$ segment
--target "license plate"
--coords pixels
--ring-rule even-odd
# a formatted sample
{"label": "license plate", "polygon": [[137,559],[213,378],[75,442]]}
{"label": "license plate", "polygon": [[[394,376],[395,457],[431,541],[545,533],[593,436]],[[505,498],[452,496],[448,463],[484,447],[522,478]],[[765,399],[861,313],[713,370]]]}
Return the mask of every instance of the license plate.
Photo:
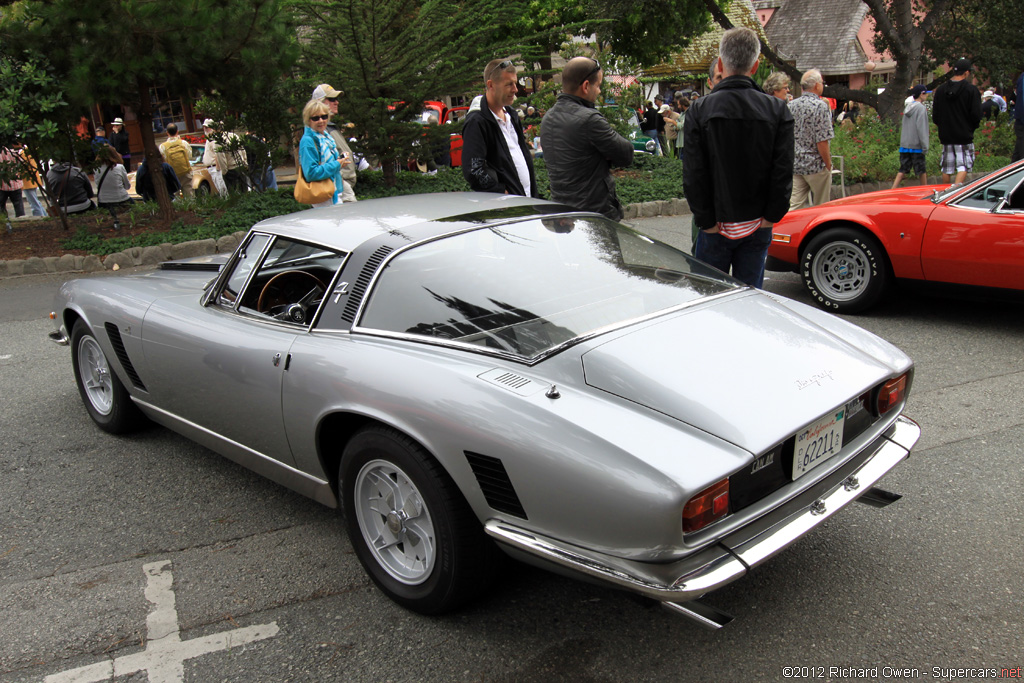
{"label": "license plate", "polygon": [[839,452],[842,447],[843,431],[846,411],[845,407],[825,416],[801,432],[797,434],[796,439],[792,475],[795,481],[826,461]]}

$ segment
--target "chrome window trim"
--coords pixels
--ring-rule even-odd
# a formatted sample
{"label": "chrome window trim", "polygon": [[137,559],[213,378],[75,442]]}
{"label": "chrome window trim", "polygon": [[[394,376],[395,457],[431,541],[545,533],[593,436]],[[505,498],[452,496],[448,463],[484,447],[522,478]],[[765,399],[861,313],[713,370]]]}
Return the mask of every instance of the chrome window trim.
{"label": "chrome window trim", "polygon": [[[252,231],[239,246],[247,243],[255,235],[265,235],[270,238],[260,253],[256,265],[249,273],[236,301],[233,306],[226,306],[216,301],[218,294],[230,276],[226,274],[232,271],[239,251],[237,249],[222,271],[219,277],[224,278],[224,282],[219,282],[204,295],[204,306],[214,307],[228,314],[232,314],[243,319],[282,328],[294,333],[301,331],[308,333],[317,325],[332,291],[341,274],[351,257],[352,251],[346,252],[319,242],[313,242],[286,237],[275,233],[259,231]],[[255,274],[263,264],[269,252],[278,239],[284,239],[292,242],[313,246],[342,256],[342,260],[328,284],[320,304],[308,322],[301,325],[250,313],[240,310],[239,305]]]}
{"label": "chrome window trim", "polygon": [[[510,224],[524,222],[523,216],[519,216],[498,222],[483,224],[476,224],[424,239],[396,248],[385,258],[377,269],[366,288],[366,292],[355,314],[352,329],[372,329],[362,327],[360,323],[367,302],[371,297],[375,288],[380,275],[387,267],[391,260],[411,249],[444,239],[484,229],[491,229]],[[538,219],[556,217],[575,217],[573,216],[602,219],[607,217],[595,213],[578,211],[572,212],[555,213],[543,216],[529,217]],[[646,237],[630,226],[618,223],[639,235]]]}
{"label": "chrome window trim", "polygon": [[744,286],[684,303],[675,306],[600,327],[550,348],[535,356],[528,357],[474,344],[436,337],[362,327],[354,324],[350,332],[370,336],[395,339],[438,346],[485,355],[532,366],[571,347],[607,333],[674,313],[723,298],[737,295],[742,292],[753,293],[753,288]]}
{"label": "chrome window trim", "polygon": [[[964,206],[960,203],[964,201],[972,194],[1023,170],[1020,166],[1015,166],[1000,174],[996,171],[989,175],[967,184],[957,192],[952,193],[956,195],[950,199],[944,199],[947,206],[968,210],[972,210],[985,213],[998,212],[1001,207],[998,202],[994,207],[987,208]],[[1005,198],[1007,198],[1024,184],[1024,174],[1021,178]],[[1014,213],[1020,210],[1008,210],[1007,213]],[[982,183],[981,180],[987,180],[987,183]]]}
{"label": "chrome window trim", "polygon": [[[268,250],[276,237],[275,233],[251,230],[242,241],[232,254],[218,276],[214,281],[214,285],[205,293],[201,303],[204,306],[214,305],[220,308],[229,310],[236,309],[242,293],[246,290],[252,277],[258,266],[263,260]],[[257,265],[250,271],[234,305],[230,307],[226,307],[217,301],[219,294],[225,286],[237,263],[241,248],[250,242],[257,235],[264,235],[269,238],[257,258]]]}
{"label": "chrome window trim", "polygon": [[[726,280],[721,280],[723,284],[734,285],[733,289],[666,309],[598,328],[546,350],[537,356],[527,357],[477,345],[439,338],[362,326],[360,323],[368,301],[372,296],[381,273],[385,271],[390,261],[409,250],[440,240],[484,229],[489,229],[525,221],[521,215],[498,222],[483,224],[476,224],[420,240],[397,248],[384,259],[373,275],[359,304],[350,331],[358,334],[417,342],[487,355],[531,366],[572,346],[605,333],[660,316],[667,315],[692,306],[753,288],[746,286],[736,286]],[[537,219],[555,217],[607,218],[592,212],[572,211],[536,217]],[[650,242],[655,242],[632,227],[620,222],[612,221],[627,228]]]}

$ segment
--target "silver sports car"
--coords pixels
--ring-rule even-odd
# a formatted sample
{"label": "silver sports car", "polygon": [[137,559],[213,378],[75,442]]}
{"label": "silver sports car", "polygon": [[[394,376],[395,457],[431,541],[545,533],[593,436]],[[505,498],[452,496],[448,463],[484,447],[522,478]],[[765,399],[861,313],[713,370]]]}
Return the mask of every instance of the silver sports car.
{"label": "silver sports car", "polygon": [[902,413],[913,376],[912,360],[885,341],[828,313],[742,285],[677,250],[600,216],[529,198],[470,193],[402,197],[306,211],[261,222],[230,257],[168,262],[155,272],[66,282],[57,296],[52,339],[71,346],[73,369],[86,409],[99,428],[118,434],[154,421],[323,504],[342,508],[358,558],[379,588],[399,604],[429,615],[455,608],[485,588],[505,555],[640,593],[710,627],[729,618],[696,598],[739,578],[856,499],[882,506],[897,498],[874,484],[907,455],[921,433]]}

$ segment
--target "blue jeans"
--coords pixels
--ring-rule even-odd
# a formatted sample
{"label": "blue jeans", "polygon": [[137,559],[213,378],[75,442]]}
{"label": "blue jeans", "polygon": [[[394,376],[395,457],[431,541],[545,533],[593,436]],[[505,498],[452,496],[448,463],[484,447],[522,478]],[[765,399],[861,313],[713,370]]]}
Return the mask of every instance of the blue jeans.
{"label": "blue jeans", "polygon": [[727,273],[731,272],[732,276],[744,283],[762,289],[763,283],[766,257],[768,248],[771,242],[772,227],[764,227],[745,237],[737,240],[730,239],[716,233],[699,232],[695,254],[697,258],[714,267]]}
{"label": "blue jeans", "polygon": [[43,207],[38,197],[37,188],[31,188],[27,189],[23,189],[23,196],[28,202],[32,210],[32,214],[35,216],[46,216],[47,212]]}

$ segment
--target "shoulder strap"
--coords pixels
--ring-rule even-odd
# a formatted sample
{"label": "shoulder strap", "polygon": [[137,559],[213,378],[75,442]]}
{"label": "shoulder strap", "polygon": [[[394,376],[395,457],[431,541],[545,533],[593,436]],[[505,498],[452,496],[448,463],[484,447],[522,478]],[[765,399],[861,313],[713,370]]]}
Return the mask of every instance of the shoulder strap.
{"label": "shoulder strap", "polygon": [[103,182],[111,169],[113,165],[107,165],[107,166],[102,175],[97,185],[97,194],[100,192]]}

